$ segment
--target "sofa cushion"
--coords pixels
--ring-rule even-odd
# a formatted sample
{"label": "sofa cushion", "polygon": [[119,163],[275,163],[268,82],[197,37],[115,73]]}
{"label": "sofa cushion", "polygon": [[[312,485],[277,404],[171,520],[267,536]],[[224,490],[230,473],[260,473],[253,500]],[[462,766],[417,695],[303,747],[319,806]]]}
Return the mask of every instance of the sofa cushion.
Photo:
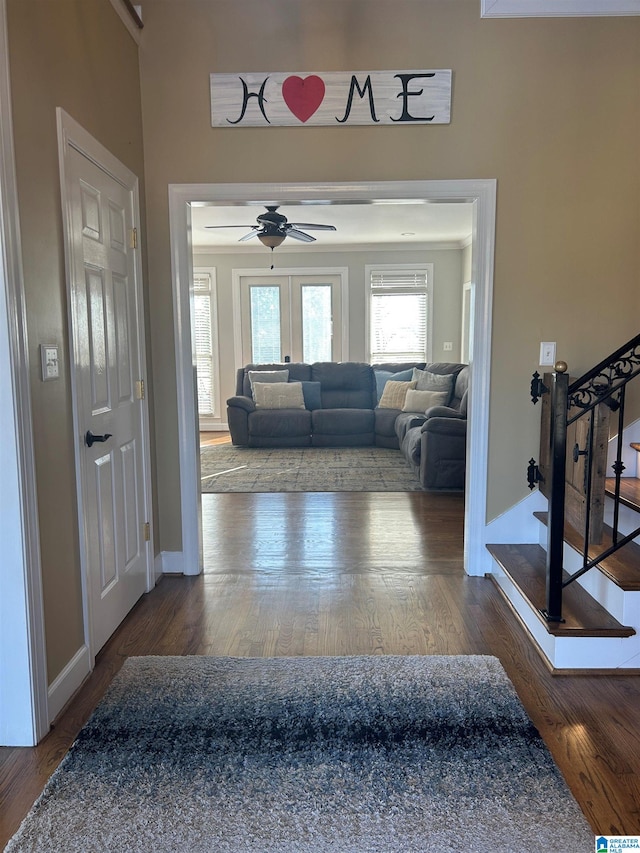
{"label": "sofa cushion", "polygon": [[271,371],[266,370],[256,371],[251,370],[246,372],[250,385],[251,395],[255,400],[254,385],[257,382],[265,384],[268,383],[286,383],[289,379],[289,372],[286,368],[281,370]]}
{"label": "sofa cushion", "polygon": [[322,407],[321,388],[321,383],[318,381],[309,381],[311,380],[301,382],[305,407],[309,410],[318,409]]}
{"label": "sofa cushion", "polygon": [[402,410],[408,389],[415,388],[415,383],[410,381],[406,381],[388,380],[385,385],[379,404],[379,408],[386,408]]}
{"label": "sofa cushion", "polygon": [[447,390],[440,391],[430,390],[408,389],[406,393],[405,403],[402,409],[403,412],[426,412],[426,410],[434,406],[445,406],[451,391]]}
{"label": "sofa cushion", "polygon": [[357,362],[336,363],[332,362],[319,362],[311,365],[311,379],[321,383],[322,405],[324,409],[348,408],[373,409],[374,393],[374,387],[373,370],[369,364]]}
{"label": "sofa cushion", "polygon": [[312,411],[312,428],[313,434],[338,435],[353,435],[373,433],[374,427],[374,415],[372,409],[342,409],[323,409]]}
{"label": "sofa cushion", "polygon": [[305,408],[302,386],[302,382],[261,382],[253,381],[253,391],[256,408],[271,409],[298,409]]}
{"label": "sofa cushion", "polygon": [[422,438],[422,434],[420,426],[416,426],[408,429],[402,442],[401,449],[406,459],[416,467],[420,467],[420,462]]}
{"label": "sofa cushion", "polygon": [[376,401],[379,402],[382,396],[385,384],[388,380],[392,379],[396,381],[411,381],[413,378],[413,367],[402,371],[395,372],[387,370],[375,369],[374,367],[374,374],[376,385]]}
{"label": "sofa cushion", "polygon": [[257,409],[248,415],[248,429],[250,443],[257,447],[260,439],[273,439],[308,438],[310,444],[311,422],[311,412],[305,409]]}

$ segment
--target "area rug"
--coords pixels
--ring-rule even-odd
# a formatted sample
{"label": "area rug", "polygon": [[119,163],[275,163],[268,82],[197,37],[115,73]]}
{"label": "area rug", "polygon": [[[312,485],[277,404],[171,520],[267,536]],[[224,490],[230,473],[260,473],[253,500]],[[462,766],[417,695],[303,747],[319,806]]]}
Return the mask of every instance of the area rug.
{"label": "area rug", "polygon": [[399,450],[373,447],[345,448],[249,448],[221,445],[201,448],[201,480],[203,493],[234,492],[309,492],[318,491],[335,492],[348,491],[375,492],[422,491],[420,483]]}
{"label": "area rug", "polygon": [[302,658],[139,657],[128,660],[6,850],[87,853],[98,851],[205,853],[416,853],[422,851],[529,853],[552,850],[576,853],[594,849],[594,837],[497,658],[485,656],[359,656]]}

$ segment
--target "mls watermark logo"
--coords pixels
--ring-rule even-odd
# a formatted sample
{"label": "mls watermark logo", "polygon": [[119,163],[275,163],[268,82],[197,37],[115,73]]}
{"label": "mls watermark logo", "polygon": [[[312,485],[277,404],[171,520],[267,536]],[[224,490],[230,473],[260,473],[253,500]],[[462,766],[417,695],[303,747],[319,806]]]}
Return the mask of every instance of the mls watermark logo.
{"label": "mls watermark logo", "polygon": [[595,840],[595,853],[623,853],[623,851],[640,850],[640,836],[598,836]]}

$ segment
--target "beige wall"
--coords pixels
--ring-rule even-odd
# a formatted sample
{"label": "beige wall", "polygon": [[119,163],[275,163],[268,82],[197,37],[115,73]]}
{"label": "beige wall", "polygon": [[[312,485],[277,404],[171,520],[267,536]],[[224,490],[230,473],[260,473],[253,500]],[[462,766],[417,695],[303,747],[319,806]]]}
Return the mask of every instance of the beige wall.
{"label": "beige wall", "polygon": [[[55,108],[61,106],[138,176],[143,177],[141,110],[136,46],[107,0],[8,0],[8,25],[16,158],[31,373],[48,674],[51,683],[84,642],[78,540],[66,298]],[[61,377],[58,381],[41,382],[38,344],[53,343],[60,345]]]}
{"label": "beige wall", "polygon": [[[461,331],[461,316],[462,250],[455,249],[391,252],[370,251],[332,252],[315,252],[311,249],[306,252],[280,252],[277,269],[285,272],[289,268],[347,267],[348,271],[349,309],[349,359],[357,361],[367,360],[365,337],[365,316],[368,288],[365,278],[365,265],[370,264],[434,264],[433,283],[433,361],[455,361],[459,359]],[[212,254],[199,251],[194,253],[194,265],[216,269],[221,372],[222,419],[226,422],[226,407],[223,402],[235,393],[235,373],[237,366],[234,360],[234,327],[232,277],[234,269],[267,269],[271,258],[266,250],[259,254]],[[451,341],[454,346],[453,353],[443,352],[443,341]]]}
{"label": "beige wall", "polygon": [[[498,178],[498,190],[492,358],[488,506],[491,519],[527,494],[524,473],[529,458],[537,453],[538,422],[528,397],[529,380],[537,365],[540,340],[554,340],[576,375],[637,333],[640,164],[636,149],[640,126],[640,18],[542,19],[480,19],[479,0],[278,0],[219,0],[215,3],[167,0],[146,0],[141,65],[148,202],[152,327],[158,422],[161,548],[180,549],[175,388],[166,184],[197,182],[300,182]],[[210,72],[410,69],[427,67],[454,69],[452,120],[449,126],[211,129],[207,84]]]}

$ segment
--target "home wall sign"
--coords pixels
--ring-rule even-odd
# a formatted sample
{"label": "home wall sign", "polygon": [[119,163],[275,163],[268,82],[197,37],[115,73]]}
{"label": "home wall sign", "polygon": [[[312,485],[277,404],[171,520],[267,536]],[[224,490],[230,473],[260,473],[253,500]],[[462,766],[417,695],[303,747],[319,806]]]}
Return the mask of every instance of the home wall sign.
{"label": "home wall sign", "polygon": [[450,123],[452,71],[448,70],[411,70],[405,71],[266,73],[210,74],[212,127],[325,126],[439,124]]}

